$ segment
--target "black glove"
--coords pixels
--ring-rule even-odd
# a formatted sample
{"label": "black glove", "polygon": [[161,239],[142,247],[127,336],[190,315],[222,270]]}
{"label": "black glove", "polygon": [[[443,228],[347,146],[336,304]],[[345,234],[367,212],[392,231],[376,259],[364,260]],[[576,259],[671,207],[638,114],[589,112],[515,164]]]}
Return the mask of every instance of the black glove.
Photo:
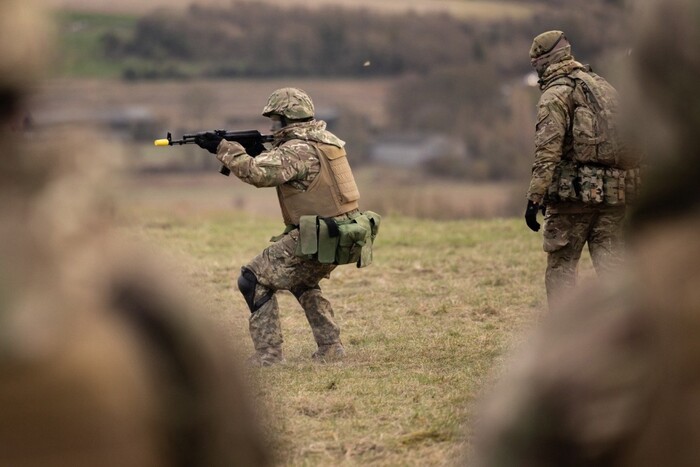
{"label": "black glove", "polygon": [[213,154],[217,154],[217,149],[223,137],[213,132],[206,132],[199,134],[195,137],[195,142],[197,145]]}
{"label": "black glove", "polygon": [[545,205],[540,205],[532,201],[528,200],[528,202],[525,214],[525,218],[527,226],[533,231],[536,232],[540,230],[540,225],[537,221],[537,213],[539,209],[544,216],[546,209]]}

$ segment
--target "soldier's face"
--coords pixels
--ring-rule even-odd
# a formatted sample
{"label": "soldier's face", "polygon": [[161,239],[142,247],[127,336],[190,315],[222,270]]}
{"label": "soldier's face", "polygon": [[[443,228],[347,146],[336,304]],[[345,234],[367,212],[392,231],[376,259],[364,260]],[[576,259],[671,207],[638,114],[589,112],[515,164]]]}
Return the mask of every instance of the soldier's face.
{"label": "soldier's face", "polygon": [[271,131],[274,132],[281,130],[283,128],[283,124],[282,117],[278,115],[272,115],[270,116],[271,122]]}
{"label": "soldier's face", "polygon": [[548,63],[546,59],[547,58],[542,57],[534,59],[531,59],[531,64],[537,73],[539,77],[543,77],[542,76],[547,67]]}

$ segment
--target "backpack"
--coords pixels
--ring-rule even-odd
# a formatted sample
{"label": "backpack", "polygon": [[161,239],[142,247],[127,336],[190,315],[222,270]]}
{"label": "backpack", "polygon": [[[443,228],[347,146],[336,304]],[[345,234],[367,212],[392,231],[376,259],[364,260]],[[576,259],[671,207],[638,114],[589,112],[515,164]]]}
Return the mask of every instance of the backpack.
{"label": "backpack", "polygon": [[573,159],[576,163],[599,165],[624,169],[631,169],[639,166],[639,156],[634,151],[630,151],[621,134],[619,126],[619,117],[620,109],[618,92],[603,78],[594,73],[580,69],[576,69],[568,76],[575,81],[575,86],[573,94],[574,108],[572,123]]}

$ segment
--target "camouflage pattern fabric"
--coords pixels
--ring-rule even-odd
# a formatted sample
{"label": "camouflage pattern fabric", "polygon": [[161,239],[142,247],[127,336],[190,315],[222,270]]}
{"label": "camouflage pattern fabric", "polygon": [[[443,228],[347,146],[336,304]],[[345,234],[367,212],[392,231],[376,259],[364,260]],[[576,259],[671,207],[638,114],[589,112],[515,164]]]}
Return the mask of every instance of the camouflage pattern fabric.
{"label": "camouflage pattern fabric", "polygon": [[[299,241],[299,230],[293,230],[278,241],[267,248],[245,267],[253,272],[259,281],[256,291],[256,299],[260,298],[270,291],[287,290],[294,292],[305,291],[296,297],[304,310],[315,340],[319,346],[339,343],[339,328],[333,319],[334,314],[330,303],[323,296],[318,285],[321,279],[328,278],[337,265],[320,263],[314,260],[306,260],[294,255]],[[282,358],[282,345],[283,341],[279,318],[279,308],[275,295],[250,316],[249,327],[258,359],[264,364],[280,362]]]}
{"label": "camouflage pattern fabric", "polygon": [[566,60],[549,67],[542,79],[542,86],[546,87],[538,103],[537,110],[537,122],[535,140],[535,159],[533,165],[531,182],[526,198],[541,205],[552,182],[556,168],[562,160],[563,156],[571,150],[572,144],[572,138],[569,128],[572,116],[570,105],[573,88],[569,85],[564,84],[548,86],[559,78],[564,78],[575,69],[583,68],[583,65],[573,60]]}
{"label": "camouflage pattern fabric", "polygon": [[243,147],[236,142],[222,141],[218,149],[217,158],[233,172],[241,180],[257,187],[275,187],[286,183],[300,190],[306,190],[320,171],[320,162],[313,146],[314,141],[334,145],[342,148],[345,143],[326,130],[326,122],[314,120],[310,122],[296,123],[288,126],[274,134],[273,148],[260,154],[254,158],[248,155]]}
{"label": "camouflage pattern fabric", "polygon": [[[555,30],[551,30],[543,33],[535,37],[531,46],[529,54],[531,59],[535,59],[545,55],[553,51],[556,46],[561,43],[562,40],[567,41],[563,31]],[[568,41],[564,44],[568,46]]]}
{"label": "camouflage pattern fabric", "polygon": [[315,111],[313,103],[307,93],[300,89],[288,87],[279,89],[273,92],[269,98],[267,103],[263,110],[262,116],[268,117],[273,114],[280,115],[292,120],[306,119],[314,116]]}
{"label": "camouflage pattern fabric", "polygon": [[623,262],[623,251],[622,226],[627,211],[623,207],[612,209],[572,214],[549,212],[545,215],[544,234],[544,251],[548,253],[545,281],[549,303],[553,304],[556,296],[575,286],[579,260],[584,246],[587,243],[595,269],[599,275],[606,274],[620,267]]}
{"label": "camouflage pattern fabric", "polygon": [[541,78],[543,77],[550,65],[572,59],[571,52],[571,47],[566,37],[562,31],[548,31],[537,36],[533,41],[530,51],[531,64]]}

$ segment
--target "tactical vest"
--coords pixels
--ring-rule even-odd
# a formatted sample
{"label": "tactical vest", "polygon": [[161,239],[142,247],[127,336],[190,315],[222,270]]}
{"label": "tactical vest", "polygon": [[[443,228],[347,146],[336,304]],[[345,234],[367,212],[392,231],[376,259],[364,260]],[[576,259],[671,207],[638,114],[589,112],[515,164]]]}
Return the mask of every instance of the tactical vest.
{"label": "tactical vest", "polygon": [[310,143],[316,151],[320,164],[320,171],[306,191],[301,191],[287,184],[276,187],[285,225],[299,225],[300,216],[311,215],[323,217],[335,217],[359,208],[358,201],[360,197],[347,157],[345,150],[333,145],[321,143]]}
{"label": "tactical vest", "polygon": [[617,91],[603,78],[589,71],[577,69],[566,76],[553,81],[547,88],[556,85],[565,85],[572,88],[569,101],[571,118],[570,129],[566,136],[562,160],[556,169],[546,197],[551,201],[576,201],[588,204],[625,205],[636,197],[640,183],[639,160],[638,153],[631,152],[624,143],[618,128],[619,98]]}

